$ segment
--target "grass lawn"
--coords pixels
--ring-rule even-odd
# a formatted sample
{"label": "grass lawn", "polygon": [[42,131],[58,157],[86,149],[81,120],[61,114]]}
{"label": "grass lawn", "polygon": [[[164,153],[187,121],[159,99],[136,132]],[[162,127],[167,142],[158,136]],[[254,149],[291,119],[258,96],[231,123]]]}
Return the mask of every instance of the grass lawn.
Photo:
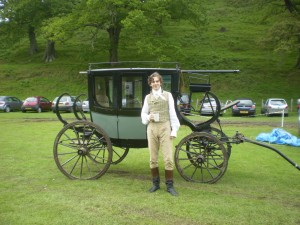
{"label": "grass lawn", "polygon": [[[175,187],[179,194],[176,198],[167,193],[163,183],[161,190],[151,194],[147,192],[151,185],[148,163],[149,157],[147,149],[130,149],[128,156],[119,164],[111,166],[106,174],[97,180],[86,181],[80,180],[70,180],[59,171],[54,161],[52,151],[54,140],[62,126],[53,113],[27,113],[14,112],[10,113],[0,113],[1,160],[0,191],[0,224],[10,225],[57,224],[165,224],[294,224],[300,224],[300,182],[299,171],[273,151],[247,143],[234,145],[226,173],[216,184],[203,184],[187,182],[175,171]],[[269,132],[274,128],[280,126],[281,122],[279,117],[235,118],[225,115],[219,119],[224,122],[223,131],[231,138],[237,129],[247,137],[253,139],[261,132]],[[272,145],[296,162],[300,163],[300,147]],[[286,120],[284,129],[296,136],[298,132],[297,114],[291,114]],[[175,144],[191,131],[182,125]],[[160,169],[162,173],[162,159]],[[69,118],[72,114],[66,114]]]}

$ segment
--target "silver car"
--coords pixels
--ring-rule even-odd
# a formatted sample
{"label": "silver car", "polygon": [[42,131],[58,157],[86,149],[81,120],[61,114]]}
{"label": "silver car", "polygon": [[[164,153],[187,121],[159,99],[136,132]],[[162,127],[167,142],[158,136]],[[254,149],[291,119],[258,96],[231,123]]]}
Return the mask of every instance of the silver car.
{"label": "silver car", "polygon": [[[63,96],[60,100],[58,104],[58,110],[61,111],[69,112],[73,112],[73,105],[76,99],[76,96]],[[52,110],[55,114],[56,110],[56,104],[59,97],[56,97],[52,102]],[[79,101],[75,104],[77,104],[76,109],[76,111],[79,111],[82,106],[81,105],[80,101]]]}
{"label": "silver car", "polygon": [[261,111],[262,114],[266,114],[267,116],[276,115],[281,115],[283,112],[284,114],[284,116],[288,116],[288,105],[285,99],[279,98],[269,98],[264,102],[262,106]]}
{"label": "silver car", "polygon": [[[217,104],[215,99],[213,98],[206,98],[206,100],[205,98],[201,104],[200,109],[201,107],[200,114],[203,115],[212,115],[216,113]],[[224,106],[221,102],[220,104],[221,108]],[[223,111],[220,111],[220,115],[223,115]]]}

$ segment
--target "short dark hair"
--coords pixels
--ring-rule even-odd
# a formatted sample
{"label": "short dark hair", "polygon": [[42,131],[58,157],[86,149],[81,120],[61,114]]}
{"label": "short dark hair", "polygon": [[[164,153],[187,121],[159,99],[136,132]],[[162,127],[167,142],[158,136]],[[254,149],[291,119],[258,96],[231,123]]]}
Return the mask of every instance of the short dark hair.
{"label": "short dark hair", "polygon": [[163,82],[163,79],[161,75],[157,72],[155,72],[151,74],[148,78],[148,85],[150,86],[154,79],[154,77],[160,78],[159,79],[162,86]]}

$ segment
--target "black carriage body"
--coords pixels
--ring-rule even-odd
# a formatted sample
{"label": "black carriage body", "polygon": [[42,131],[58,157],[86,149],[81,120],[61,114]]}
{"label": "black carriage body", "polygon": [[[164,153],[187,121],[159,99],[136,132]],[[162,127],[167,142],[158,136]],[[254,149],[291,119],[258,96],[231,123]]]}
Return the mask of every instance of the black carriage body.
{"label": "black carriage body", "polygon": [[[163,89],[172,93],[175,104],[179,90],[179,82],[180,70],[176,69],[140,68],[118,68],[114,69],[96,69],[88,71],[88,84],[90,112],[91,118],[93,122],[101,127],[107,134],[110,138],[113,145],[115,146],[133,148],[143,148],[147,146],[146,126],[141,123],[141,111],[143,104],[146,95],[150,93],[150,88],[148,84],[148,78],[152,73],[157,72],[162,75],[164,80]],[[175,108],[180,119],[181,117],[176,106]]]}

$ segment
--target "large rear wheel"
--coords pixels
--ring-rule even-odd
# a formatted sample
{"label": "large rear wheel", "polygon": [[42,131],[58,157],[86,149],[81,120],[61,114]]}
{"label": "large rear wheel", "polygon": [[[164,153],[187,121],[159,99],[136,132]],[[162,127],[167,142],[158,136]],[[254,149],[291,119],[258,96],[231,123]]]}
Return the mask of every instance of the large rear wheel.
{"label": "large rear wheel", "polygon": [[98,126],[91,122],[82,120],[67,124],[58,134],[55,140],[53,150],[55,162],[62,173],[71,179],[96,179],[102,176],[108,169],[112,161],[112,147],[110,139],[104,131]]}

